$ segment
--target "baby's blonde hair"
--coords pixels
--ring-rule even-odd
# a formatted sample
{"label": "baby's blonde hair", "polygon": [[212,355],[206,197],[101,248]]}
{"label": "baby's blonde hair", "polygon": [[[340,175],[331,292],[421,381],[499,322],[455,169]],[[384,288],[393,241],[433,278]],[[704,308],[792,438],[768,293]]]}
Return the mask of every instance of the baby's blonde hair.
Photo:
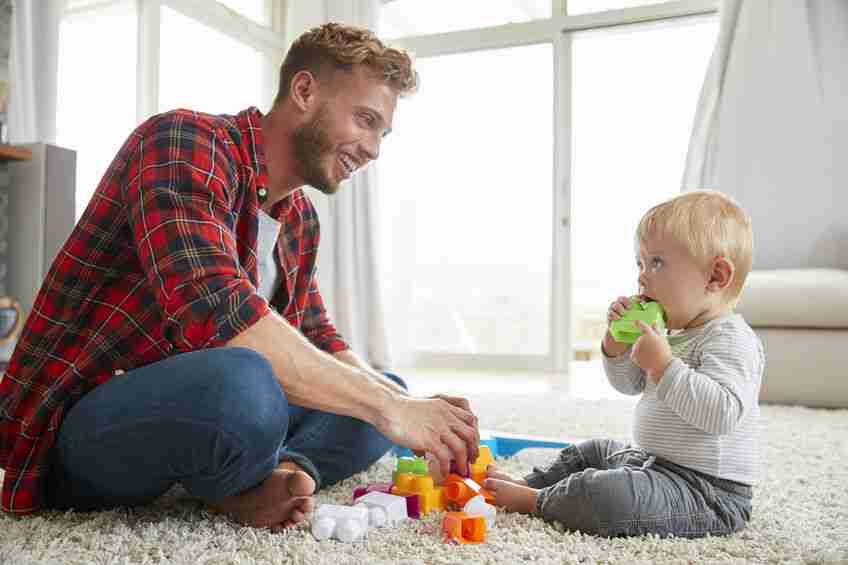
{"label": "baby's blonde hair", "polygon": [[642,218],[636,232],[637,243],[653,236],[669,236],[687,248],[693,258],[706,266],[714,259],[721,256],[731,261],[735,268],[735,276],[726,292],[726,302],[735,305],[744,286],[746,278],[752,267],[753,255],[753,238],[751,220],[738,203],[728,196],[716,191],[703,190],[681,194],[651,208]]}

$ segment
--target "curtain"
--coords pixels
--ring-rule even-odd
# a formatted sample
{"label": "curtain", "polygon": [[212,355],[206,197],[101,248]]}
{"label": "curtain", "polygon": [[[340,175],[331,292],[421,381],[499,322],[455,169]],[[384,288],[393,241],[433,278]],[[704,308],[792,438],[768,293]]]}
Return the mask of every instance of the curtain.
{"label": "curtain", "polygon": [[12,40],[10,55],[10,94],[8,114],[10,143],[27,143],[38,142],[55,143],[58,69],[59,24],[66,0],[17,0],[13,7]]}
{"label": "curtain", "polygon": [[[334,195],[327,197],[314,193],[309,194],[316,203],[321,220],[322,236],[319,252],[319,282],[331,319],[352,348],[372,365],[378,368],[388,368],[392,362],[388,344],[383,293],[378,274],[379,260],[377,250],[377,163],[373,163],[358,173]],[[287,23],[287,36],[292,40],[309,28],[330,21],[357,25],[371,29],[376,29],[378,13],[378,0],[326,0],[322,2],[290,2]]]}
{"label": "curtain", "polygon": [[720,7],[720,32],[697,107],[683,180],[683,189],[716,189],[735,197],[753,218],[756,268],[826,267],[848,268],[848,191],[843,190],[848,182],[848,51],[848,3],[843,0],[722,0]]}

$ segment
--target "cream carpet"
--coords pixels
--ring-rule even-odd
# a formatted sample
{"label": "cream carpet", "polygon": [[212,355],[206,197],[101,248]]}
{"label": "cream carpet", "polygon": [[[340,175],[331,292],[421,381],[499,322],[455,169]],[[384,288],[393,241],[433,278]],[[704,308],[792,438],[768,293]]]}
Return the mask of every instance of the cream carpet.
{"label": "cream carpet", "polygon": [[[48,563],[88,564],[167,563],[190,565],[303,563],[402,563],[407,564],[466,563],[654,563],[685,564],[720,563],[848,563],[848,410],[830,411],[768,405],[763,408],[764,480],[755,490],[754,518],[746,530],[732,537],[695,540],[646,538],[604,539],[563,531],[540,520],[501,512],[487,544],[479,546],[454,546],[441,542],[439,517],[405,523],[401,527],[373,531],[365,543],[316,542],[306,528],[277,535],[240,526],[222,517],[209,515],[176,488],[151,507],[96,513],[49,513],[19,519],[0,514],[0,564],[21,565]],[[500,394],[476,395],[471,399],[484,427],[506,431],[578,437],[628,437],[634,403],[623,400],[579,400],[556,393],[519,397]],[[389,480],[394,459],[387,455],[370,470],[318,495],[318,502],[347,503],[356,485]],[[527,450],[501,464],[511,471],[523,472],[553,456],[554,450]]]}

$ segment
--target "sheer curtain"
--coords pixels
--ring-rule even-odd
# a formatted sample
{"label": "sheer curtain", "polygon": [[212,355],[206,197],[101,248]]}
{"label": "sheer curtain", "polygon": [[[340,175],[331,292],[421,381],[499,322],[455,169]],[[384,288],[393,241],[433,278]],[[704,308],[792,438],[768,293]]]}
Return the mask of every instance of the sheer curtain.
{"label": "sheer curtain", "polygon": [[[326,197],[311,191],[310,196],[315,202],[321,218],[322,236],[320,247],[319,280],[329,313],[337,328],[354,350],[375,367],[388,368],[392,361],[388,344],[383,298],[378,272],[376,204],[377,186],[376,162],[372,164],[352,178],[336,195]],[[379,0],[325,0],[321,2],[290,2],[287,23],[287,37],[293,39],[309,28],[330,21],[346,23],[374,29],[377,23]]]}
{"label": "sheer curtain", "polygon": [[704,84],[695,119],[683,181],[683,189],[714,188],[736,197],[752,217],[756,242],[755,264],[756,268],[821,267],[848,268],[848,193],[844,188],[848,182],[848,54],[848,3],[841,0],[723,0],[720,6],[720,26],[719,37]]}
{"label": "sheer curtain", "polygon": [[13,7],[12,41],[10,56],[10,94],[8,114],[10,143],[27,143],[38,142],[55,143],[56,125],[59,25],[66,0],[17,0]]}

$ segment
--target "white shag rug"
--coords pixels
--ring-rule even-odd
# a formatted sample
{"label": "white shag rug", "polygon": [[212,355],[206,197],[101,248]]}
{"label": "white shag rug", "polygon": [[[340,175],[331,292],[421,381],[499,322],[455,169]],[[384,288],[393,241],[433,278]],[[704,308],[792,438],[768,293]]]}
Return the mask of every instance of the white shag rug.
{"label": "white shag rug", "polygon": [[[365,543],[353,544],[314,540],[306,527],[280,534],[242,527],[221,516],[210,515],[177,488],[150,507],[93,513],[46,513],[21,519],[0,514],[0,565],[59,564],[149,564],[170,563],[183,565],[349,563],[457,564],[492,563],[657,563],[680,564],[729,563],[848,563],[848,410],[828,411],[795,407],[763,406],[764,480],[755,490],[754,517],[746,530],[731,537],[694,540],[647,537],[606,539],[566,531],[535,518],[501,512],[485,546],[458,546],[442,543],[438,514],[394,528],[373,531]],[[578,400],[557,393],[522,397],[479,395],[471,398],[483,428],[552,436],[629,438],[634,403],[622,400]],[[348,503],[355,486],[389,480],[395,458],[386,456],[368,471],[318,494],[318,502]],[[520,474],[556,455],[553,450],[527,450],[500,464],[509,470]]]}

